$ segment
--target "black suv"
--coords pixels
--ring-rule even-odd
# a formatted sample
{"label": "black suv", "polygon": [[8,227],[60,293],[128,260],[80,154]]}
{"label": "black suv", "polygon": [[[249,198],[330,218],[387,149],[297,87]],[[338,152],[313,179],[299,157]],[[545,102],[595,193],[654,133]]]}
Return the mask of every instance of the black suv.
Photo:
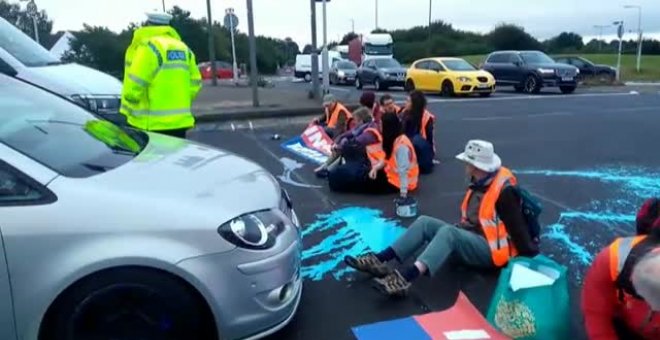
{"label": "black suv", "polygon": [[406,77],[406,70],[397,60],[389,58],[378,58],[376,59],[369,59],[364,61],[358,70],[355,84],[358,89],[361,89],[364,85],[373,84],[377,90],[386,90],[390,87],[403,87]]}
{"label": "black suv", "polygon": [[538,51],[500,51],[489,54],[482,68],[492,74],[495,78],[498,86],[513,86],[517,92],[535,93],[539,93],[542,87],[559,87],[562,93],[573,93],[577,87],[577,78],[580,72],[576,67],[555,62],[554,60],[542,52]]}
{"label": "black suv", "polygon": [[577,67],[580,71],[580,78],[584,79],[587,78],[594,78],[602,82],[611,83],[616,79],[616,68],[606,65],[595,64],[591,61],[581,57],[575,56],[561,56],[555,58],[555,62],[567,64]]}

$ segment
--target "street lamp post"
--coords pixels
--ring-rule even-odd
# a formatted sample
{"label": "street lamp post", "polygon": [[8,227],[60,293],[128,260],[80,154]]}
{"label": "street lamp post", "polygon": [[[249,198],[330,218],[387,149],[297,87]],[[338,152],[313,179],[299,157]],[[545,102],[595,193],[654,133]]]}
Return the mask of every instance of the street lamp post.
{"label": "street lamp post", "polygon": [[637,59],[637,63],[636,67],[638,73],[641,69],[641,56],[642,52],[643,36],[641,24],[642,18],[642,7],[638,5],[627,5],[623,7],[626,9],[637,9],[638,11],[638,44]]}
{"label": "street lamp post", "polygon": [[258,88],[258,79],[256,41],[254,27],[253,0],[246,0],[247,4],[248,29],[249,43],[250,74],[250,79],[252,88],[253,107],[259,107]]}
{"label": "street lamp post", "polygon": [[352,24],[351,28],[352,26],[352,28],[351,32],[354,33],[355,31],[355,21],[352,17],[350,20]]}
{"label": "street lamp post", "polygon": [[208,35],[209,57],[209,61],[211,64],[211,71],[212,73],[211,78],[213,86],[217,86],[218,82],[217,81],[217,69],[215,59],[215,44],[213,30],[212,12],[211,7],[210,0],[207,0],[207,6],[208,24],[207,22],[208,28]]}
{"label": "street lamp post", "polygon": [[28,2],[26,6],[26,10],[28,14],[32,19],[33,26],[34,32],[34,38],[37,43],[40,43],[40,41],[38,29],[38,23],[37,21],[38,9],[34,1],[35,0],[19,0],[22,2]]}
{"label": "street lamp post", "polygon": [[431,46],[432,32],[432,0],[429,0],[429,8],[428,27],[428,41],[427,43],[428,47],[428,51],[429,55],[431,54],[431,50],[432,50]]}
{"label": "street lamp post", "polygon": [[379,28],[378,17],[379,12],[378,9],[378,0],[375,0],[375,29],[377,29]]}
{"label": "street lamp post", "polygon": [[166,9],[165,0],[162,0],[162,4],[163,12],[166,12]]}
{"label": "street lamp post", "polygon": [[617,72],[616,77],[617,81],[620,81],[621,77],[621,68],[622,46],[622,41],[624,29],[624,22],[622,21],[617,21],[612,23],[614,24],[613,25],[617,26],[617,35],[619,39],[619,45],[617,63]]}
{"label": "street lamp post", "polygon": [[236,58],[235,39],[235,29],[236,23],[234,19],[235,17],[235,12],[233,8],[228,8],[225,13],[229,16],[230,28],[230,33],[232,48],[232,55],[233,63],[232,65],[233,79],[236,84],[238,76],[238,71]]}
{"label": "street lamp post", "polygon": [[322,55],[323,87],[323,94],[329,93],[329,60],[327,42],[327,1],[323,0],[322,4],[323,22],[323,44]]}

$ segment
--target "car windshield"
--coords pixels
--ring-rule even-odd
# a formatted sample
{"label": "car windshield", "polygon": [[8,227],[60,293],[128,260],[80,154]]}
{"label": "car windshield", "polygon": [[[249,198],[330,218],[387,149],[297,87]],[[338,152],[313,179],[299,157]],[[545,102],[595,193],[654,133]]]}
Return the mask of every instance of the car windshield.
{"label": "car windshield", "polygon": [[0,48],[4,50],[15,58],[24,65],[30,67],[34,67],[52,65],[61,63],[59,59],[11,24],[2,18],[0,18]]}
{"label": "car windshield", "polygon": [[545,54],[541,52],[521,52],[520,54],[522,58],[526,63],[533,64],[550,64],[555,63],[554,60]]}
{"label": "car windshield", "polygon": [[379,60],[375,60],[375,63],[378,68],[401,68],[401,66],[399,62],[394,59],[377,59]]}
{"label": "car windshield", "polygon": [[364,53],[370,55],[390,55],[393,53],[393,49],[392,44],[384,45],[375,45],[366,43],[364,47]]}
{"label": "car windshield", "polygon": [[65,176],[78,178],[91,176],[114,169],[131,160],[143,150],[149,138],[145,133],[130,129],[123,129],[107,121],[98,119],[90,113],[68,101],[11,78],[0,77],[0,142]]}
{"label": "car windshield", "polygon": [[350,70],[357,69],[357,68],[356,64],[352,62],[343,61],[337,63],[337,68],[340,69],[345,69]]}
{"label": "car windshield", "polygon": [[472,71],[477,69],[472,65],[466,61],[461,59],[456,59],[458,60],[444,60],[443,62],[447,69],[454,71]]}

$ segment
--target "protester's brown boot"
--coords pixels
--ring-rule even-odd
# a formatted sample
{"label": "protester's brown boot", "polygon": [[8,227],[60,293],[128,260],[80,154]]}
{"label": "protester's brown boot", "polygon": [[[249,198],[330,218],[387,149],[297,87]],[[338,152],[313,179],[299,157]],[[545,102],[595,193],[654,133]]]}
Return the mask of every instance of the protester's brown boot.
{"label": "protester's brown boot", "polygon": [[382,262],[376,257],[374,253],[369,253],[357,257],[347,256],[344,258],[344,262],[350,267],[354,269],[371,275],[375,277],[381,278],[386,276],[392,272],[392,271],[386,264]]}
{"label": "protester's brown boot", "polygon": [[398,270],[395,270],[387,276],[383,278],[378,278],[374,279],[375,284],[375,288],[385,295],[392,296],[398,296],[396,297],[406,296],[410,287],[411,287],[411,283],[404,278]]}

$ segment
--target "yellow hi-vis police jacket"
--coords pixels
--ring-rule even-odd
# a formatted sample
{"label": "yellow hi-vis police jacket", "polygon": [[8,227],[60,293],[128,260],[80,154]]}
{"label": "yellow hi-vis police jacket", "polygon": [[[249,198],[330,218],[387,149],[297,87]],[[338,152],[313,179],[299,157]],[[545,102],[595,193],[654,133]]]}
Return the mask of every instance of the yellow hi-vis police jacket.
{"label": "yellow hi-vis police jacket", "polygon": [[[179,38],[173,28],[165,26],[139,28],[135,35],[134,42],[127,52],[126,69],[122,93],[121,113],[126,115],[129,124],[134,127],[149,131],[159,131],[180,129],[192,127],[196,123],[191,111],[191,105],[201,88],[202,84],[201,75],[197,67],[194,54]],[[144,37],[140,30],[149,31],[160,31],[161,34]],[[135,40],[141,36],[141,40]]]}

